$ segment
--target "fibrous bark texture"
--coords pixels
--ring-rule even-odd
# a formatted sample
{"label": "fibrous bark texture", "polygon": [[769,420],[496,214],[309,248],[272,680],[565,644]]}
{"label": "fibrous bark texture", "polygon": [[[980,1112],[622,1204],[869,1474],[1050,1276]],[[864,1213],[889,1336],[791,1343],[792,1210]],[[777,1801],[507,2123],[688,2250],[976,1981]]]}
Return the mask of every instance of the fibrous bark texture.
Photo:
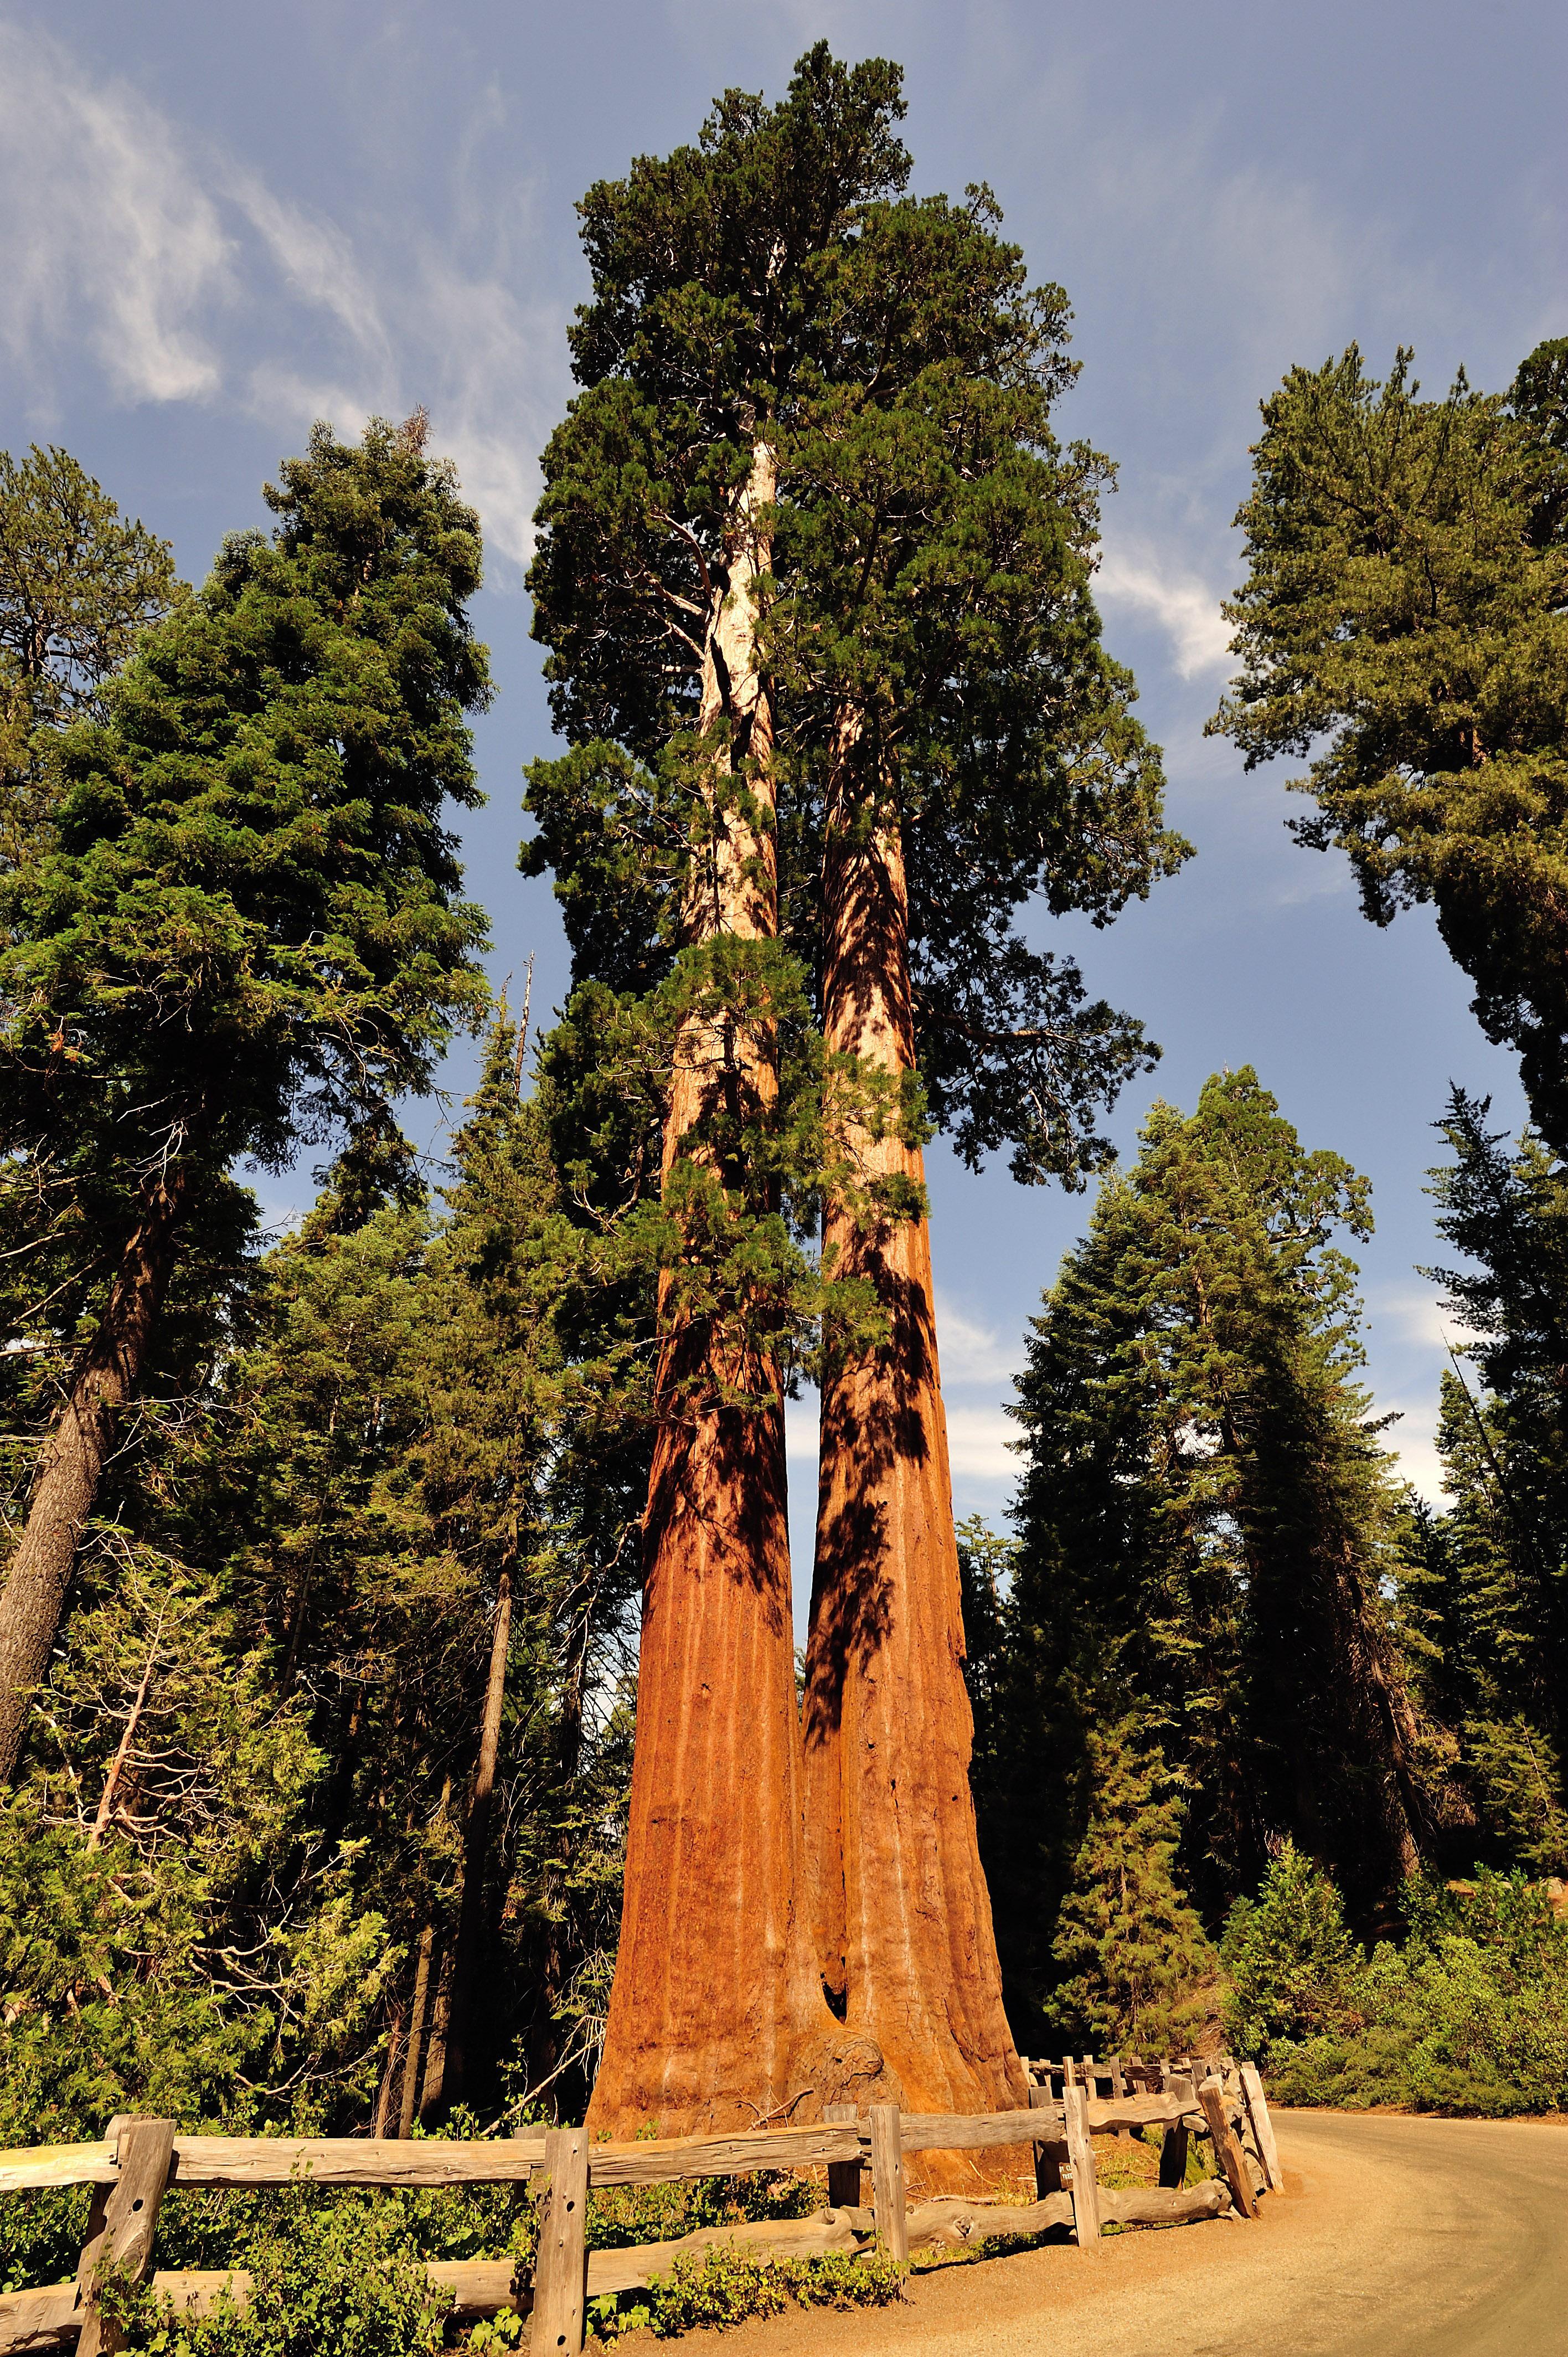
{"label": "fibrous bark texture", "polygon": [[[854,2052],[824,2003],[804,1899],[800,1723],[794,1685],[782,1396],[777,1368],[674,1308],[669,1279],[661,1297],[660,1421],[645,1521],[645,1587],[621,1935],[601,2067],[587,2125],[627,2135],[650,2120],[666,2135],[737,2125],[780,2113],[800,2120],[854,2086]],[[771,711],[755,658],[755,584],[768,554],[756,518],[774,500],[771,457],[761,447],[711,628],[701,726],[713,745],[714,845],[693,888],[686,936],[770,939],[777,931]],[[715,1089],[748,1091],[764,1104],[777,1093],[777,1066],[765,1041],[692,1020],[679,1037],[663,1146],[665,1181]],[[726,785],[744,759],[759,811],[750,822],[734,805]],[[737,1390],[769,1403],[761,1409],[724,1405]]]}
{"label": "fibrous bark texture", "polygon": [[[964,1683],[961,1592],[933,1311],[929,1229],[924,1219],[868,1220],[830,1201],[823,1235],[837,1276],[872,1280],[891,1328],[884,1348],[824,1371],[817,1546],[807,1665],[804,1730],[812,1905],[824,1979],[843,1999],[846,2027],[874,2040],[886,2060],[885,2091],[909,2110],[966,2112],[1026,2105],[1027,2091],[1004,2013],[989,1897],[981,1866],[969,1778],[973,1724]],[[858,824],[843,799],[830,812],[825,856],[824,1028],[827,1050],[896,1077],[914,1068],[907,893],[900,834],[894,816]],[[920,1151],[852,1122],[843,1143],[864,1175],[924,1179]]]}
{"label": "fibrous bark texture", "polygon": [[43,1449],[21,1537],[0,1597],[0,1782],[9,1782],[16,1766],[30,1709],[29,1695],[44,1675],[61,1619],[81,1528],[91,1512],[122,1409],[134,1390],[172,1270],[183,1180],[178,1170],[152,1179],[144,1191],[141,1216],[123,1254],[102,1323],[85,1351]]}

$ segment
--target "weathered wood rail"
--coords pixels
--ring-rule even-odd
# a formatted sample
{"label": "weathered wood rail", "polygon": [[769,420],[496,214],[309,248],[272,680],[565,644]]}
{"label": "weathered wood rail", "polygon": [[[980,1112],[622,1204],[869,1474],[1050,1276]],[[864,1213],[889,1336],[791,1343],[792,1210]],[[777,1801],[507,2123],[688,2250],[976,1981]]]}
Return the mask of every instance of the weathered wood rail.
{"label": "weathered wood rail", "polygon": [[[197,2310],[250,2292],[244,2271],[153,2271],[153,2247],[161,2198],[170,2187],[251,2189],[305,2181],[316,2186],[442,2189],[545,2180],[532,2282],[520,2282],[510,2259],[430,2263],[428,2276],[459,2318],[531,2309],[534,2357],[583,2349],[586,2300],[639,2287],[670,2270],[676,2255],[726,2244],[749,2245],[768,2261],[882,2248],[901,2262],[914,2246],[962,2246],[1069,2225],[1079,2245],[1092,2249],[1107,2223],[1178,2224],[1234,2212],[1254,2217],[1258,2192],[1282,2183],[1263,2089],[1253,2068],[1187,2057],[1161,2062],[1029,2062],[1031,2107],[976,2115],[902,2114],[896,2105],[836,2110],[819,2125],[673,2139],[591,2143],[582,2128],[481,2140],[183,2136],[163,2119],[117,2118],[98,2142],[0,2152],[0,2194],[84,2185],[93,2191],[76,2282],[0,2295],[0,2357],[76,2347],[78,2357],[112,2357],[118,2341],[98,2295],[107,2266]],[[825,2167],[830,2204],[811,2218],[705,2229],[675,2242],[588,2253],[585,2236],[589,2190]],[[909,2205],[904,2191],[905,2154],[1023,2147],[1036,2152],[1036,2202],[1011,2205],[951,2197]],[[1114,2190],[1098,2183],[1090,2137],[1165,2129],[1159,2187]],[[1188,2188],[1184,2183],[1190,2135],[1209,2136],[1222,2176]],[[869,2171],[871,2205],[859,2200]]]}

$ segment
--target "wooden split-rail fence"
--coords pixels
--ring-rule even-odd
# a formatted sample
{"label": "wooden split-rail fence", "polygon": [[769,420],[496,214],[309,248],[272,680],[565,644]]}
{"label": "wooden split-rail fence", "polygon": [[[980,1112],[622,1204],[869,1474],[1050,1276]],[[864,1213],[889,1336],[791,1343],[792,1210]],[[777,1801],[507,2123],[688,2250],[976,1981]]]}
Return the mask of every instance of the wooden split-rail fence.
{"label": "wooden split-rail fence", "polygon": [[[154,2272],[151,2261],[160,2203],[167,2189],[252,2189],[306,2181],[313,2186],[442,2189],[545,2180],[532,2281],[519,2282],[511,2259],[429,2263],[431,2285],[462,2320],[511,2309],[530,2313],[533,2357],[582,2351],[587,2300],[639,2287],[669,2271],[678,2253],[740,2244],[766,2258],[811,2257],[877,2247],[904,2262],[913,2246],[967,2245],[1069,2225],[1079,2244],[1092,2249],[1107,2223],[1175,2224],[1226,2213],[1255,2216],[1258,2191],[1280,2187],[1279,2160],[1262,2085],[1252,2066],[1187,2057],[1147,2064],[1133,2058],[1027,2062],[1030,2107],[980,2115],[915,2115],[886,2105],[831,2107],[820,2125],[673,2139],[596,2143],[582,2127],[485,2140],[185,2136],[165,2118],[122,2117],[97,2142],[0,2152],[0,2194],[81,2185],[92,2188],[88,2228],[75,2282],[0,2295],[0,2356],[75,2348],[77,2357],[110,2357],[118,2345],[112,2304],[100,2300],[107,2276],[153,2287],[188,2309],[248,2296],[242,2271]],[[706,2229],[672,2243],[588,2252],[585,2235],[589,2190],[822,2167],[828,2172],[828,2206],[811,2218]],[[1033,2147],[1036,2201],[1014,2206],[952,2196],[909,2204],[905,2193],[905,2155]],[[1117,2190],[1098,2184],[1091,2136],[1164,2129],[1159,2187]],[[1220,2176],[1187,2187],[1187,2142],[1193,2133],[1211,2137]]]}

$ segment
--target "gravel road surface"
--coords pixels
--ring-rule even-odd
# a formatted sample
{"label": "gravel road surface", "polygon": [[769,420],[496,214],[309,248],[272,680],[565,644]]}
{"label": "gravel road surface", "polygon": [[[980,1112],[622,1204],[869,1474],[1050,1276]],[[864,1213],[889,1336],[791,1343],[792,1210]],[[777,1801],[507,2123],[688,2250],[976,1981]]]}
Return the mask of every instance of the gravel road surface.
{"label": "gravel road surface", "polygon": [[[912,2283],[908,2302],[886,2311],[800,2312],[722,2334],[693,2334],[680,2347],[730,2357],[854,2357],[909,2350],[927,2357],[1059,2357],[1069,2349],[1084,2357],[1568,2357],[1568,2126],[1335,2114],[1275,2113],[1287,2190],[1264,2201],[1257,2222],[1225,2222],[1107,2238],[1094,2254],[1062,2246],[941,2270]],[[660,2347],[639,2335],[620,2345],[628,2353]]]}

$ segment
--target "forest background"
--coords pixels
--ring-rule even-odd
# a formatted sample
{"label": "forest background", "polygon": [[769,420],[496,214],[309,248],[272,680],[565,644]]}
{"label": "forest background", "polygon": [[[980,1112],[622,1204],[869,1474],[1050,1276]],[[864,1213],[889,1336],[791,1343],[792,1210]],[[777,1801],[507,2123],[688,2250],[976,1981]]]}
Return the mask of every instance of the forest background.
{"label": "forest background", "polygon": [[[1127,1157],[1155,1092],[1191,1112],[1209,1072],[1251,1065],[1308,1146],[1336,1149],[1371,1179],[1378,1236],[1355,1246],[1371,1295],[1370,1382],[1378,1409],[1403,1412],[1389,1439],[1430,1498],[1444,1332],[1415,1265],[1441,1258],[1422,1185],[1450,1080],[1492,1100],[1499,1129],[1523,1118],[1513,1059],[1485,1045],[1426,911],[1368,928],[1344,861],[1290,845],[1278,773],[1243,777],[1233,751],[1197,736],[1228,671],[1218,599],[1240,576],[1228,522],[1244,490],[1255,404],[1289,366],[1360,339],[1378,371],[1407,339],[1433,391],[1464,361],[1478,383],[1501,390],[1526,352],[1563,324],[1559,191],[1544,175],[1563,64],[1559,30],[1522,13],[1510,45],[1460,33],[1411,59],[1391,12],[1317,18],[1310,37],[1270,17],[1197,12],[1174,56],[1137,11],[1059,21],[1047,45],[1027,15],[848,11],[718,40],[700,10],[616,22],[614,72],[542,18],[502,30],[476,10],[449,41],[421,11],[274,12],[263,38],[166,7],[139,22],[134,56],[113,11],[6,20],[7,210],[23,250],[50,257],[9,284],[7,447],[63,442],[201,578],[224,531],[270,522],[254,491],[319,414],[349,434],[373,411],[400,418],[423,399],[486,528],[489,587],[475,605],[500,693],[478,721],[478,766],[490,805],[463,818],[463,851],[516,1005],[531,952],[536,1017],[564,998],[566,958],[546,884],[512,877],[517,769],[551,748],[521,584],[538,447],[564,400],[563,322],[579,290],[568,205],[592,177],[690,135],[704,97],[725,81],[779,89],[807,31],[829,31],[843,52],[886,45],[908,65],[918,188],[990,179],[1034,269],[1066,284],[1084,377],[1062,415],[1122,463],[1099,588],[1112,650],[1137,668],[1144,725],[1166,748],[1171,815],[1200,856],[1101,937],[1069,920],[1052,933],[1081,954],[1091,988],[1145,1018],[1167,1052],[1157,1076],[1125,1091],[1113,1126]],[[931,1150],[936,1253],[959,1509],[1000,1516],[1016,1477],[1001,1404],[1041,1294],[1090,1206],[961,1168]],[[423,1937],[416,1908],[389,1950],[357,1949],[329,1876],[300,1914],[300,1950],[257,1971],[257,2004],[276,2007],[280,1974],[304,2026],[299,2097],[398,2099],[364,2035],[413,1998]],[[608,1781],[576,1796],[599,1840],[575,1844],[569,1906],[542,1860],[527,1937],[536,1959],[572,1909],[572,1971],[612,1937],[618,1626],[609,1613],[591,1752]],[[412,1244],[393,1221],[347,1271],[395,1328]],[[1356,1968],[1316,1886],[1296,1896],[1320,1934],[1320,1983],[1342,1998]],[[1459,164],[1423,135],[1461,92],[1487,134]],[[285,1813],[318,1772],[271,1729],[264,1770]],[[203,2107],[202,2070],[232,2109],[236,2056],[194,2044],[181,2108]],[[308,1157],[262,1190],[275,1226],[300,1220],[313,1197]],[[586,1986],[528,2056],[532,2082],[596,2000]],[[452,1185],[450,1131],[410,1123],[434,1183]],[[430,1859],[452,1867],[462,1825],[436,1810]],[[811,1500],[810,1422],[796,1422],[796,1499]],[[479,1069],[459,1051],[443,1074],[456,1110]],[[553,1668],[539,1689],[558,1759],[562,1700]],[[1388,140],[1390,91],[1418,167]],[[247,1822],[238,1838],[263,1860],[271,1826]],[[99,2091],[77,2085],[48,2099],[74,2114]],[[143,1630],[109,1630],[128,1671]],[[375,1415],[388,1412],[373,1367],[358,1368]],[[505,1182],[527,1187],[526,1138]],[[1332,169],[1318,135],[1333,113]]]}

